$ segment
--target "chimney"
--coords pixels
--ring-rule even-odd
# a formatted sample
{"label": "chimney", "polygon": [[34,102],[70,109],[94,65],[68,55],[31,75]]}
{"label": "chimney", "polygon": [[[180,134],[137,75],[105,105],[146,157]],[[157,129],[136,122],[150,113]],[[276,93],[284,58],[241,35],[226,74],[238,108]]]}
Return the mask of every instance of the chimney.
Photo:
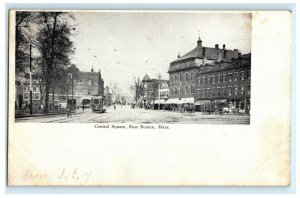
{"label": "chimney", "polygon": [[233,58],[237,59],[239,55],[237,54],[239,54],[238,49],[234,49],[234,57]]}
{"label": "chimney", "polygon": [[200,37],[199,38],[197,42],[197,46],[200,46],[201,48],[202,44],[202,41]]}
{"label": "chimney", "polygon": [[225,50],[226,45],[224,43],[223,46],[223,50]]}
{"label": "chimney", "polygon": [[176,57],[180,58],[180,52],[178,52],[178,56]]}
{"label": "chimney", "polygon": [[217,44],[215,44],[215,49],[219,49],[219,45]]}

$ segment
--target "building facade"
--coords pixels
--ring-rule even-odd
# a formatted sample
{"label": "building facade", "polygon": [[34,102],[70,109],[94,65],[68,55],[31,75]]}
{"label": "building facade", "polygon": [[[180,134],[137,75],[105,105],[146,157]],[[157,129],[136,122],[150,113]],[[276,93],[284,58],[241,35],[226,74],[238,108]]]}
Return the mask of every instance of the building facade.
{"label": "building facade", "polygon": [[224,107],[235,110],[241,112],[249,113],[250,109],[251,83],[251,54],[246,54],[240,56],[236,59],[231,62],[225,62],[221,61],[212,65],[210,64],[204,66],[200,68],[199,72],[196,76],[196,84],[195,105],[199,105],[199,110],[204,111],[214,111],[223,109]]}
{"label": "building facade", "polygon": [[143,88],[144,92],[143,99],[144,106],[148,106],[154,109],[157,109],[163,105],[168,98],[169,96],[169,82],[168,80],[160,79],[150,79],[150,77],[146,74],[143,79]]}
{"label": "building facade", "polygon": [[[237,49],[231,50],[227,49],[224,43],[221,49],[217,43],[214,47],[204,47],[202,44],[202,40],[199,38],[197,42],[197,46],[192,50],[182,56],[178,55],[177,59],[171,62],[168,70],[169,76],[169,98],[167,102],[169,104],[174,105],[178,108],[187,103],[194,104],[200,107],[204,108],[203,104],[209,101],[211,102],[217,99],[224,101],[227,106],[231,105],[240,106],[238,107],[250,106],[250,81],[247,79],[250,78],[251,62],[251,55],[241,55]],[[230,95],[220,95],[223,89],[223,93],[226,86],[226,94],[230,89]],[[224,84],[220,85],[223,80],[223,74],[225,75],[224,80],[225,78]],[[204,84],[202,82],[203,80],[208,83]],[[243,92],[242,96],[238,95]],[[236,80],[238,79],[245,79],[243,80]],[[235,75],[241,75],[238,77]],[[241,97],[243,97],[243,103]]]}
{"label": "building facade", "polygon": [[[75,78],[66,79],[66,86],[61,86],[54,89],[54,96],[53,94],[53,90],[50,90],[49,99],[49,106],[51,110],[54,106],[54,102],[60,103],[64,108],[67,103],[67,99],[70,100],[73,98],[74,104],[78,107],[81,105],[83,100],[89,101],[93,95],[104,95],[104,81],[101,75],[101,71],[95,73],[92,68],[91,72],[87,72],[79,71],[78,76]],[[15,105],[16,109],[28,109],[30,102],[30,84],[29,79],[25,78],[20,82],[16,83],[16,98]],[[43,96],[44,92],[38,80],[32,80],[32,92],[33,108],[41,108],[41,106],[44,106],[44,98]]]}

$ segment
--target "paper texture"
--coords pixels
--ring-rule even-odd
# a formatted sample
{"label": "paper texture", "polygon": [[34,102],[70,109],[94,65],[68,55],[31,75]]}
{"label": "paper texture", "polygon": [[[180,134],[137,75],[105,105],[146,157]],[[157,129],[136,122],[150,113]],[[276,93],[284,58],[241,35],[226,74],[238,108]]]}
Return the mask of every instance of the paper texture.
{"label": "paper texture", "polygon": [[[164,124],[170,128],[166,130],[147,130],[113,129],[96,128],[96,123],[29,123],[15,122],[14,114],[15,110],[15,35],[15,11],[10,11],[9,62],[9,115],[8,150],[8,184],[12,186],[46,186],[50,185],[75,186],[286,186],[290,185],[290,151],[291,91],[291,13],[287,11],[246,11],[252,14],[251,51],[251,116],[249,125],[195,124]],[[180,15],[182,12],[170,11]],[[158,123],[149,125],[158,127]]]}

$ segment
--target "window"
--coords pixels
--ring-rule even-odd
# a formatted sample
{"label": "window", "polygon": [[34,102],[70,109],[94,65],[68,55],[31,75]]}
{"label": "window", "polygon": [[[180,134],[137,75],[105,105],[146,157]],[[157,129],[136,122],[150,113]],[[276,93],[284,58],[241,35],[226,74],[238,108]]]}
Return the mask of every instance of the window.
{"label": "window", "polygon": [[226,74],[223,74],[222,82],[225,83],[226,81]]}
{"label": "window", "polygon": [[36,93],[35,95],[35,99],[38,100],[39,98],[39,93]]}
{"label": "window", "polygon": [[173,90],[174,89],[170,88],[170,94],[173,95]]}
{"label": "window", "polygon": [[181,73],[180,76],[179,81],[182,82],[183,80],[183,75]]}
{"label": "window", "polygon": [[91,80],[90,81],[89,79],[88,84],[91,85]]}
{"label": "window", "polygon": [[25,91],[29,91],[29,87],[27,85],[25,88]]}
{"label": "window", "polygon": [[191,84],[190,89],[191,92],[189,92],[193,94],[194,92],[194,85],[192,85]]}
{"label": "window", "polygon": [[238,95],[238,86],[235,86],[234,89],[234,95]]}
{"label": "window", "polygon": [[215,84],[215,76],[212,76],[212,84]]}
{"label": "window", "polygon": [[233,79],[232,74],[233,73],[229,73],[228,76],[228,81],[231,82],[232,82],[232,77]]}
{"label": "window", "polygon": [[90,92],[88,92],[88,95],[90,95]]}
{"label": "window", "polygon": [[190,76],[187,72],[186,75],[186,81],[190,81]]}
{"label": "window", "polygon": [[33,92],[36,92],[36,87],[33,87]]}
{"label": "window", "polygon": [[244,95],[245,93],[244,87],[243,84],[240,88],[241,92],[241,95]]}
{"label": "window", "polygon": [[207,84],[210,84],[210,79],[211,79],[208,75],[207,80]]}
{"label": "window", "polygon": [[27,93],[25,93],[24,96],[25,99],[28,99],[29,98],[29,94]]}
{"label": "window", "polygon": [[175,82],[179,81],[178,80],[178,76],[176,74],[175,76]]}
{"label": "window", "polygon": [[205,98],[205,90],[203,90],[202,93],[202,98]]}
{"label": "window", "polygon": [[207,91],[206,96],[209,97],[210,97],[210,88],[207,88]]}
{"label": "window", "polygon": [[214,98],[215,94],[215,88],[213,86],[212,91],[212,95]]}
{"label": "window", "polygon": [[201,85],[201,79],[199,77],[197,80],[197,85]]}
{"label": "window", "polygon": [[248,69],[247,74],[248,79],[251,79],[251,71],[249,70]]}
{"label": "window", "polygon": [[185,88],[185,93],[188,94],[189,92],[189,88],[187,84]]}
{"label": "window", "polygon": [[232,94],[232,87],[228,87],[228,96],[231,96]]}
{"label": "window", "polygon": [[244,80],[245,76],[244,77],[245,73],[244,71],[241,71],[240,75],[240,79],[243,80]]}
{"label": "window", "polygon": [[247,85],[247,94],[250,95],[251,88],[250,85]]}
{"label": "window", "polygon": [[201,84],[205,85],[206,83],[206,78],[204,76],[202,80],[203,83]]}
{"label": "window", "polygon": [[174,79],[173,76],[170,76],[170,79],[173,84]]}
{"label": "window", "polygon": [[183,94],[183,89],[181,85],[180,88],[180,94]]}
{"label": "window", "polygon": [[176,86],[174,89],[175,89],[175,95],[179,94],[178,93],[178,90]]}
{"label": "window", "polygon": [[238,79],[238,72],[235,72],[234,75],[234,81],[237,81]]}
{"label": "window", "polygon": [[219,74],[217,77],[217,83],[221,83],[221,76]]}
{"label": "window", "polygon": [[94,83],[95,82],[90,83],[93,85]]}
{"label": "window", "polygon": [[193,81],[194,73],[192,72],[191,74],[190,81]]}
{"label": "window", "polygon": [[221,88],[223,88],[223,95],[226,96],[227,95],[227,91],[225,86]]}
{"label": "window", "polygon": [[216,88],[218,89],[217,92],[217,96],[221,96],[221,91],[220,87]]}

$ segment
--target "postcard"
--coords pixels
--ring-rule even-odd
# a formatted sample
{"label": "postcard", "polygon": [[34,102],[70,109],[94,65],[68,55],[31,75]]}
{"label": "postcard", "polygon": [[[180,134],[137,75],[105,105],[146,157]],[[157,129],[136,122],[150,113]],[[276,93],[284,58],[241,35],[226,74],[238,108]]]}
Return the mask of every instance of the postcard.
{"label": "postcard", "polygon": [[286,186],[290,185],[290,147],[291,95],[291,13],[287,11],[259,11],[137,10],[10,10],[9,25],[9,82],[8,185],[15,186]]}

